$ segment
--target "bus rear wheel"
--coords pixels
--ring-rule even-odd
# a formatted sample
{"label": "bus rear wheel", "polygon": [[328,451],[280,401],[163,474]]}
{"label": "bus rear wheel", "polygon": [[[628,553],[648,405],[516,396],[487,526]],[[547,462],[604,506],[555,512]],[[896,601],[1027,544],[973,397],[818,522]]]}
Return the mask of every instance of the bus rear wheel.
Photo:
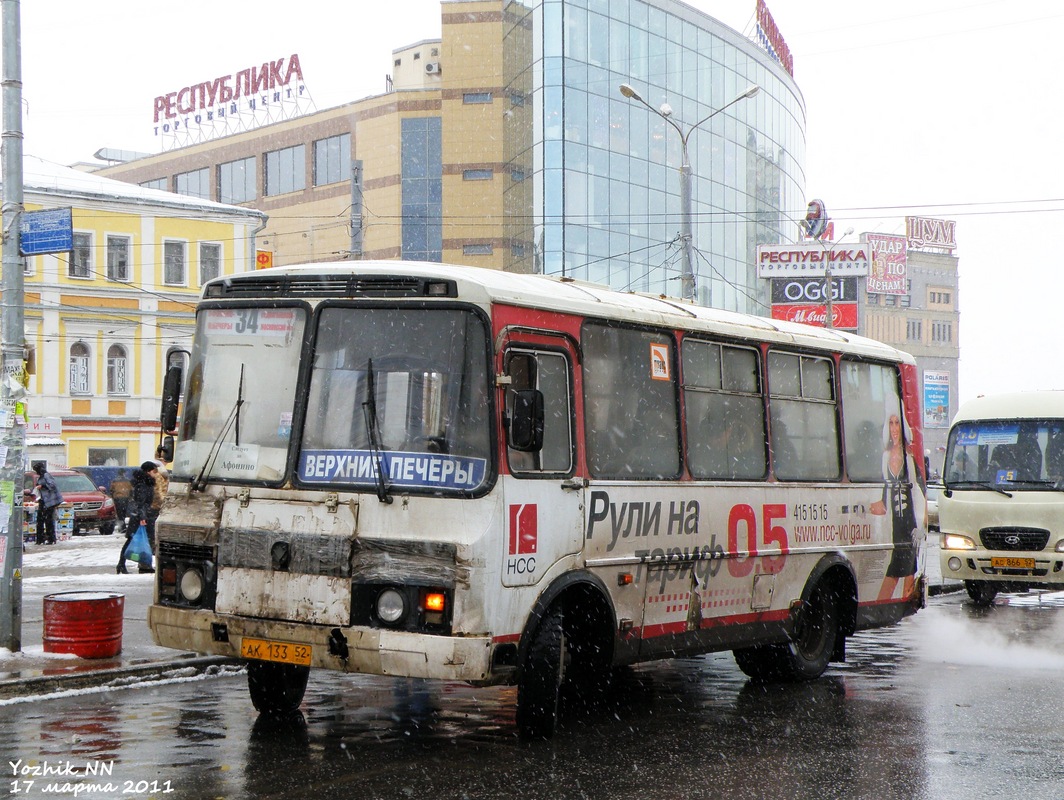
{"label": "bus rear wheel", "polygon": [[249,693],[254,707],[259,713],[277,715],[290,713],[296,711],[303,699],[308,682],[309,668],[304,666],[284,664],[261,661],[249,661],[247,668]]}
{"label": "bus rear wheel", "polygon": [[829,585],[821,581],[812,592],[799,615],[791,641],[780,644],[762,645],[735,650],[733,654],[740,669],[751,678],[764,681],[789,681],[812,680],[823,674],[831,660],[839,631],[839,610],[834,593]]}
{"label": "bus rear wheel", "polygon": [[558,718],[562,684],[565,677],[567,649],[562,608],[555,604],[541,620],[529,648],[518,684],[516,719],[520,735],[525,738],[550,738],[554,734]]}
{"label": "bus rear wheel", "polygon": [[968,580],[964,582],[965,588],[974,605],[981,607],[987,607],[991,606],[998,592],[997,588],[994,584],[984,581],[976,581]]}

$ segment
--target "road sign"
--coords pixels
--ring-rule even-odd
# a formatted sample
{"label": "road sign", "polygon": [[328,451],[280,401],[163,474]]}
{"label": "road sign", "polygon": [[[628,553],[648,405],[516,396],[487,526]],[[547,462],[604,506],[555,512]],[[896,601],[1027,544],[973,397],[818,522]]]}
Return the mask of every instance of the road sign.
{"label": "road sign", "polygon": [[73,250],[72,210],[68,207],[64,208],[25,212],[22,216],[20,228],[20,253],[24,256],[62,252],[69,252]]}
{"label": "road sign", "polygon": [[272,251],[257,250],[256,253],[256,269],[263,269],[273,267],[273,255]]}

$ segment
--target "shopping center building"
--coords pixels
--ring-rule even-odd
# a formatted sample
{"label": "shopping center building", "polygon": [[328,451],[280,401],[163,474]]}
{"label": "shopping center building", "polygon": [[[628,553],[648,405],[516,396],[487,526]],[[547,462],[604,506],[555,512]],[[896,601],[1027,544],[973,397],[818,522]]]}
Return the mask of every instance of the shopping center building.
{"label": "shopping center building", "polygon": [[[766,292],[754,269],[755,244],[797,237],[796,208],[804,212],[805,108],[803,98],[789,70],[765,49],[708,15],[673,0],[474,0],[441,3],[441,37],[396,49],[383,93],[230,134],[233,114],[278,103],[301,87],[296,53],[277,68],[232,75],[230,102],[218,103],[224,92],[180,91],[161,104],[160,136],[185,131],[179,147],[102,169],[111,178],[261,209],[270,217],[258,246],[273,265],[351,258],[425,259],[587,279],[625,289],[681,295],[682,221],[686,209],[693,233],[690,266],[696,302],[742,311],[768,312]],[[681,191],[684,133],[691,169],[689,206]],[[625,83],[646,103],[621,94]],[[218,128],[220,108],[227,127]]]}

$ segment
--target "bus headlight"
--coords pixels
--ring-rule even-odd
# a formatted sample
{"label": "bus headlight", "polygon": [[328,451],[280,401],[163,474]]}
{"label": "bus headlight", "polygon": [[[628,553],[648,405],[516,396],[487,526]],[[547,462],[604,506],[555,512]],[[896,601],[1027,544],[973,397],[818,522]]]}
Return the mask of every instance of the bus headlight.
{"label": "bus headlight", "polygon": [[957,534],[943,534],[942,545],[943,549],[960,550],[975,550],[975,544],[973,540],[969,537]]}
{"label": "bus headlight", "polygon": [[393,624],[402,619],[406,611],[406,604],[402,594],[396,590],[389,588],[381,592],[378,596],[376,604],[376,612],[379,619],[383,622]]}
{"label": "bus headlight", "polygon": [[202,573],[198,569],[190,568],[184,571],[181,576],[179,586],[180,594],[190,603],[194,604],[198,602],[203,595],[205,585]]}

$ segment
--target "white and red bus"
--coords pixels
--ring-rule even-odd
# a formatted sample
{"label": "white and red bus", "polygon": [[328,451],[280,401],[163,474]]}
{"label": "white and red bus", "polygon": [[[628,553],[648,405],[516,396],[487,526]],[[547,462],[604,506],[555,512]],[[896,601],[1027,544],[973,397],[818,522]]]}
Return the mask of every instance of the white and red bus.
{"label": "white and red bus", "polygon": [[896,622],[925,603],[923,462],[916,374],[912,357],[880,343],[845,333],[705,308],[664,297],[619,292],[581,281],[415,262],[347,262],[271,269],[212,281],[204,288],[189,365],[169,495],[157,526],[157,588],[148,623],[159,645],[247,659],[250,696],[259,711],[278,712],[299,707],[311,668],[518,686],[517,723],[524,735],[551,735],[565,688],[603,682],[615,666],[731,649],[744,672],[761,679],[811,679],[845,656],[845,638],[859,630]]}

